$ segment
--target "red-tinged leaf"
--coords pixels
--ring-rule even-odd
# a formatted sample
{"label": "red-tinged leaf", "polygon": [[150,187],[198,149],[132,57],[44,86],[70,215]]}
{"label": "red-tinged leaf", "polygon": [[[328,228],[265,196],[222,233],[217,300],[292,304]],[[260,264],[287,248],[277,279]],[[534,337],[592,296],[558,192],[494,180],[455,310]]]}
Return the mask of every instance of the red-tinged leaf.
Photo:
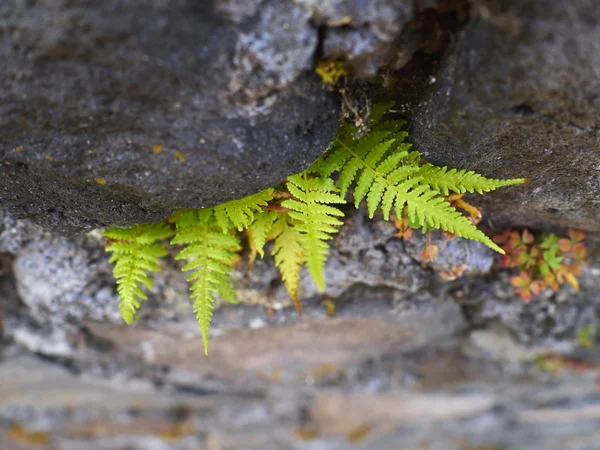
{"label": "red-tinged leaf", "polygon": [[573,258],[578,261],[582,261],[586,259],[587,255],[587,249],[585,245],[580,243],[574,246],[571,254],[572,254]]}
{"label": "red-tinged leaf", "polygon": [[508,241],[511,236],[512,230],[510,229],[506,229],[501,233],[497,234],[492,237],[493,242],[494,242],[499,245],[502,245],[508,242]]}
{"label": "red-tinged leaf", "polygon": [[510,260],[510,267],[515,268],[519,267],[522,265],[521,258],[522,252],[520,251],[513,251],[512,254],[509,254],[511,259]]}
{"label": "red-tinged leaf", "polygon": [[507,267],[511,265],[511,258],[509,254],[507,253],[503,255],[502,256],[501,260],[501,264],[503,267]]}
{"label": "red-tinged leaf", "polygon": [[586,236],[586,233],[582,230],[572,229],[568,229],[567,232],[568,235],[575,244],[584,240]]}
{"label": "red-tinged leaf", "polygon": [[533,244],[534,240],[534,236],[533,235],[529,230],[525,229],[522,233],[522,243],[528,245]]}
{"label": "red-tinged leaf", "polygon": [[576,263],[564,266],[565,270],[569,273],[575,276],[580,276],[581,274],[581,265],[582,264]]}
{"label": "red-tinged leaf", "polygon": [[528,287],[531,282],[531,278],[530,276],[526,271],[522,270],[518,276],[513,276],[510,281],[511,285],[514,287],[519,288]]}
{"label": "red-tinged leaf", "polygon": [[566,253],[570,252],[573,247],[571,239],[563,238],[558,241],[558,245],[561,251],[565,253]]}
{"label": "red-tinged leaf", "polygon": [[523,301],[527,303],[532,299],[532,297],[530,291],[527,289],[523,289],[516,291],[521,294],[520,295]]}
{"label": "red-tinged leaf", "polygon": [[510,236],[508,240],[506,245],[509,250],[507,251],[513,251],[511,250],[519,248],[523,247],[523,246],[520,235],[517,231],[513,231]]}
{"label": "red-tinged leaf", "polygon": [[546,284],[541,280],[536,280],[531,283],[529,287],[530,291],[535,295],[540,295],[546,287]]}

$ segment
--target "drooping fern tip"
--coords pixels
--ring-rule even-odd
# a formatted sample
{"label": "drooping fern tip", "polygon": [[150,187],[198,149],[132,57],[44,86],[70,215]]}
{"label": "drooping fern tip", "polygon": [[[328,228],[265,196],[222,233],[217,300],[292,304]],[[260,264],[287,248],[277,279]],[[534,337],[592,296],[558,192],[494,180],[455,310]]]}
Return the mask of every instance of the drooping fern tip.
{"label": "drooping fern tip", "polygon": [[378,209],[386,221],[394,214],[399,217],[406,213],[409,226],[426,230],[439,228],[464,238],[476,240],[501,253],[505,252],[451,204],[451,196],[468,192],[482,194],[503,187],[527,182],[526,178],[504,180],[490,179],[471,171],[440,167],[421,161],[421,154],[406,141],[408,134],[403,128],[405,121],[386,118],[386,113],[394,103],[372,105],[367,131],[362,134],[356,125],[342,122],[328,150],[304,172],[289,177],[282,185],[210,208],[176,212],[167,224],[137,225],[127,229],[113,228],[104,231],[109,241],[107,251],[113,253],[109,261],[115,264],[114,271],[123,319],[128,323],[135,321],[135,315],[152,284],[149,274],[160,270],[159,259],[167,254],[165,244],[160,242],[172,237],[171,244],[181,248],[175,259],[187,261],[182,271],[189,272],[190,291],[206,354],[208,350],[208,335],[215,301],[219,298],[235,303],[232,274],[242,248],[238,233],[246,230],[250,251],[250,264],[257,256],[264,257],[267,243],[273,241],[271,253],[297,311],[301,311],[299,286],[301,270],[306,267],[309,275],[322,292],[326,287],[325,269],[331,238],[341,229],[344,212],[339,207],[350,194],[356,208],[365,201],[370,219]]}
{"label": "drooping fern tip", "polygon": [[140,306],[140,301],[148,299],[143,287],[152,290],[153,282],[147,273],[160,271],[159,258],[167,255],[166,247],[156,242],[170,237],[173,233],[171,228],[164,224],[137,225],[127,229],[117,228],[109,228],[103,233],[110,241],[105,250],[113,254],[108,262],[116,264],[112,273],[117,281],[117,289],[120,302],[119,307],[123,318],[126,323],[133,323],[136,319],[135,315]]}

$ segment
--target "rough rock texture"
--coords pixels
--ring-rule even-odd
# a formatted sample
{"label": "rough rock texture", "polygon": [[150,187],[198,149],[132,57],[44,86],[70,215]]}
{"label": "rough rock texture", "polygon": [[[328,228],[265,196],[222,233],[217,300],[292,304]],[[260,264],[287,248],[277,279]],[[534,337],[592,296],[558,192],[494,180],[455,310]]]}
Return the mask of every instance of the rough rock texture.
{"label": "rough rock texture", "polygon": [[8,0],[0,5],[0,183],[0,199],[5,209],[64,233],[108,225],[153,221],[163,218],[174,209],[209,206],[249,194],[281,182],[288,175],[299,172],[320,155],[328,145],[338,122],[338,107],[334,94],[323,89],[317,76],[310,72],[317,47],[317,30],[309,23],[310,11],[292,4],[264,4],[261,16],[253,19],[251,5],[244,6],[246,15],[236,12],[239,24],[228,22],[222,10],[213,11],[212,2],[184,0],[171,2],[108,0],[87,2],[53,1],[35,2]]}
{"label": "rough rock texture", "polygon": [[[487,213],[493,217],[495,225],[522,225],[535,227],[568,226],[600,231],[600,93],[600,8],[596,0],[570,1],[545,0],[531,3],[518,0],[505,1],[477,1],[472,13],[473,18],[458,35],[441,61],[441,66],[418,83],[425,83],[424,94],[409,100],[401,99],[410,120],[411,139],[428,160],[436,164],[471,169],[493,177],[531,177],[531,183],[494,194],[485,204]],[[415,79],[412,70],[406,70],[394,86],[406,92]]]}
{"label": "rough rock texture", "polygon": [[[597,390],[599,348],[584,349],[575,336],[586,326],[592,340],[600,327],[600,264],[597,249],[582,277],[580,293],[568,287],[526,303],[512,293],[507,273],[490,268],[494,254],[457,238],[451,242],[434,239],[444,257],[426,267],[419,259],[425,241],[417,234],[409,244],[392,237],[395,229],[380,218],[368,221],[364,210],[354,211],[335,240],[327,269],[328,291],[321,298],[308,278],[302,281],[305,312],[301,318],[292,308],[269,257],[250,268],[240,265],[235,278],[243,305],[219,305],[214,317],[209,358],[205,357],[183,277],[174,261],[167,260],[138,322],[130,327],[119,320],[114,288],[99,288],[106,275],[106,257],[102,258],[102,245],[93,234],[68,240],[6,216],[0,229],[0,248],[14,256],[13,275],[0,277],[2,339],[0,351],[0,448],[6,449],[115,450],[243,449],[270,450],[414,449],[593,450],[600,439]],[[441,274],[466,264],[465,276],[452,280]]]}
{"label": "rough rock texture", "polygon": [[[527,304],[512,292],[508,271],[499,269],[493,252],[477,244],[431,236],[440,253],[433,263],[421,261],[425,238],[416,232],[410,244],[396,239],[394,226],[377,218],[371,222],[361,210],[352,212],[334,242],[326,269],[327,289],[322,296],[305,274],[300,285],[305,309],[301,318],[294,310],[269,256],[250,267],[240,264],[234,278],[242,305],[217,305],[210,337],[210,357],[205,358],[180,264],[168,257],[136,324],[126,327],[118,317],[115,289],[97,232],[67,239],[10,216],[0,215],[0,448],[55,450],[285,450],[598,450],[600,423],[598,387],[600,368],[600,257],[598,235],[589,234],[590,260],[580,279],[580,291],[567,286],[555,293],[547,291]],[[598,231],[598,76],[599,8],[594,0],[563,1],[359,0],[310,1],[214,0],[214,16],[207,15],[202,1],[0,1],[0,51],[12,56],[0,69],[1,139],[26,138],[39,147],[35,157],[11,142],[10,161],[28,161],[1,168],[3,206],[22,204],[44,224],[66,232],[97,224],[154,219],[190,196],[175,193],[179,176],[133,177],[126,171],[152,161],[155,169],[187,174],[205,155],[174,146],[187,139],[215,139],[222,124],[197,132],[194,120],[214,114],[249,129],[284,133],[322,121],[334,127],[335,101],[309,77],[314,57],[342,58],[357,75],[378,77],[345,85],[345,113],[372,95],[398,98],[397,110],[410,120],[413,141],[431,162],[475,169],[489,176],[530,176],[533,182],[475,199],[477,205],[485,204],[484,224],[493,229],[507,224],[545,227],[576,226]],[[115,128],[89,141],[115,144],[114,177],[130,176],[143,190],[118,185],[105,174],[105,185],[86,172],[76,189],[65,191],[71,179],[49,173],[107,166],[101,154],[77,153],[82,137],[105,126]],[[231,69],[218,74],[224,92],[189,91],[206,79],[193,71],[202,58],[199,23],[229,31],[213,38],[230,51],[217,62]],[[101,92],[92,92],[89,84],[49,92],[58,68],[68,84],[96,73]],[[280,122],[274,120],[281,108],[296,108],[299,100],[287,101],[295,91],[306,108]],[[148,194],[162,190],[177,199],[149,207]],[[38,84],[52,101],[64,94],[69,102],[41,102],[28,87]],[[136,12],[104,23],[96,20],[110,9]],[[57,161],[50,147],[81,158]],[[218,103],[212,111],[193,101],[207,97]],[[242,151],[250,151],[256,142],[239,139]],[[172,47],[172,37],[185,37],[183,48]],[[3,75],[17,67],[29,67],[12,78]],[[325,134],[295,138],[324,142]],[[47,137],[59,132],[71,136],[57,141]],[[119,61],[132,70],[111,71]],[[218,188],[215,193],[223,198],[236,195]],[[105,103],[89,102],[92,94],[105,99]],[[176,149],[188,160],[174,161]],[[33,141],[46,132],[47,141]],[[243,190],[254,181],[245,177]]]}

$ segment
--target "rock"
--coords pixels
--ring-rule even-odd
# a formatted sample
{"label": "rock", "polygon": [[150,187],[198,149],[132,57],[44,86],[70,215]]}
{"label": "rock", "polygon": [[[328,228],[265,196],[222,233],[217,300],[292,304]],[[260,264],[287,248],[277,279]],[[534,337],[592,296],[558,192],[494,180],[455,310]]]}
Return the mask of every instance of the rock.
{"label": "rock", "polygon": [[46,234],[42,228],[26,220],[18,220],[11,216],[0,210],[0,253],[5,253],[15,255],[23,247],[30,242],[36,240],[43,239]]}
{"label": "rock", "polygon": [[[308,301],[321,296],[330,299],[351,298],[354,291],[363,286],[394,289],[397,299],[416,292],[429,282],[430,276],[404,251],[402,242],[393,237],[395,228],[392,224],[381,219],[369,220],[365,209],[356,210],[352,208],[348,210],[344,225],[333,242],[325,268],[326,290],[321,294],[305,269],[301,275],[300,288],[300,297]],[[257,261],[254,267],[248,269],[243,266],[237,275],[235,284],[242,301],[277,307],[289,306],[291,302],[289,295],[281,282],[279,273],[271,257],[267,256],[264,261]]]}
{"label": "rock", "polygon": [[[25,217],[65,234],[108,225],[122,225],[160,220],[176,209],[206,207],[246,195],[282,182],[285,177],[302,170],[326,149],[338,124],[338,108],[334,94],[323,89],[319,78],[311,72],[319,31],[311,24],[309,11],[291,3],[271,2],[262,6],[260,17],[252,18],[256,7],[220,2],[219,16],[209,13],[211,2],[204,0],[193,5],[186,1],[135,4],[118,0],[86,2],[85,7],[65,1],[47,3],[11,1],[0,4],[0,52],[5,62],[0,68],[0,202],[14,217]],[[233,19],[228,23],[223,22],[223,13]]]}
{"label": "rock", "polygon": [[295,0],[299,3],[311,8],[314,13],[314,20],[323,27],[323,58],[346,61],[348,69],[353,73],[362,77],[373,77],[388,61],[387,55],[393,47],[394,43],[419,9],[418,2],[411,2],[404,0],[381,0],[369,2],[363,1],[329,1]]}
{"label": "rock", "polygon": [[32,315],[42,323],[62,323],[70,321],[79,322],[85,319],[116,321],[120,319],[120,314],[115,304],[113,280],[103,247],[97,241],[87,242],[82,239],[74,240],[57,237],[52,239],[34,241],[19,252],[14,262],[13,268],[20,297],[28,307]]}
{"label": "rock", "polygon": [[588,268],[584,268],[579,280],[580,290],[576,291],[569,286],[565,286],[555,293],[548,289],[528,303],[521,301],[512,292],[509,273],[505,272],[494,278],[474,280],[465,287],[468,295],[464,297],[465,291],[460,292],[470,321],[474,326],[489,326],[497,321],[516,335],[518,342],[543,348],[551,347],[556,350],[573,349],[577,344],[576,337],[579,330],[586,326],[596,330],[600,328],[600,324],[597,309],[600,304],[600,272],[598,268],[598,258],[595,257]]}
{"label": "rock", "polygon": [[[473,12],[473,18],[457,36],[456,43],[450,46],[440,64],[436,64],[438,54],[432,55],[430,61],[416,61],[389,85],[405,91],[399,93],[401,107],[410,119],[410,138],[428,161],[439,165],[474,170],[487,176],[502,178],[530,177],[532,182],[522,186],[507,188],[486,196],[478,203],[484,206],[484,214],[492,218],[494,226],[571,227],[600,231],[600,204],[596,196],[600,189],[600,47],[600,11],[595,0],[577,2],[545,0],[532,5],[517,1],[500,2],[491,1],[477,2]],[[416,77],[414,72],[429,66],[440,67],[428,77],[421,71]],[[423,95],[415,95],[408,85],[421,82]]]}
{"label": "rock", "polygon": [[[426,239],[418,232],[409,243],[394,237],[394,225],[349,208],[345,225],[333,240],[326,270],[327,290],[321,295],[305,273],[301,281],[304,315],[296,314],[269,255],[249,268],[239,263],[234,277],[241,304],[216,304],[210,336],[209,357],[205,357],[180,264],[169,254],[135,325],[124,325],[118,315],[115,287],[97,231],[69,239],[5,214],[0,220],[0,449],[134,450],[317,450],[425,448],[433,450],[517,449],[590,450],[600,442],[598,387],[600,351],[597,345],[600,322],[600,265],[597,236],[588,233],[589,261],[579,280],[579,292],[567,286],[523,303],[510,286],[511,272],[494,265],[494,254],[479,244],[432,235],[439,257],[425,264],[420,256]],[[383,79],[371,78],[372,86],[349,81],[346,102],[379,90],[399,100],[397,110],[412,119],[414,141],[434,163],[460,165],[497,177],[523,175],[514,171],[538,170],[529,186],[508,188],[487,196],[483,225],[492,228],[505,225],[580,226],[597,230],[593,170],[595,121],[597,9],[591,0],[522,4],[516,0],[474,2],[465,30],[467,1],[339,0],[326,1],[214,0],[214,17],[201,10],[205,3],[184,0],[129,3],[121,0],[78,2],[16,2],[0,3],[0,31],[1,52],[16,57],[0,70],[0,95],[20,93],[32,101],[0,103],[0,136],[59,136],[66,153],[73,155],[82,135],[113,126],[114,130],[90,142],[132,138],[119,163],[133,167],[142,141],[149,157],[172,158],[176,149],[163,144],[195,136],[194,119],[229,111],[242,126],[276,132],[294,124],[272,120],[294,92],[315,92],[314,101],[297,114],[312,118],[307,129],[336,110],[333,102],[309,76],[313,58],[340,56],[355,73],[368,76],[384,68]],[[180,199],[171,191],[150,209],[149,193],[177,186],[166,175],[144,192],[96,181],[82,184],[68,196],[61,189],[80,174],[44,177],[47,199],[28,203],[43,224],[71,232],[103,221],[96,214],[123,221],[158,218]],[[124,88],[111,102],[91,104],[104,122],[77,129],[92,97],[82,86],[68,93],[71,104],[43,104],[44,118],[32,113],[38,99],[28,87],[42,81],[33,70],[47,70],[51,83],[57,67],[80,70],[62,76],[68,84],[101,70],[98,57],[108,62],[117,48],[114,65],[125,57],[140,57],[130,72],[105,72],[107,82],[149,81]],[[209,29],[229,30],[214,38],[230,51],[217,63],[227,65],[221,90],[208,95],[189,91],[202,76],[189,73],[200,58],[192,38],[175,49],[171,37],[192,37],[204,34],[192,26],[205,20]],[[30,181],[9,191],[11,198],[29,199],[42,188]],[[205,97],[224,102],[198,116],[184,115],[202,109],[192,100]],[[557,168],[574,171],[578,185],[555,176]],[[139,13],[102,22],[108,9]],[[31,68],[12,80],[3,76],[20,64]],[[553,191],[559,205],[569,200],[573,210],[556,208],[549,197]],[[183,173],[198,158],[175,162]],[[25,107],[31,113],[24,124],[14,118]],[[184,95],[180,110],[168,108],[177,95]],[[0,179],[25,168],[13,165],[0,174]],[[41,158],[30,172],[55,162]],[[108,192],[119,201],[106,210]],[[545,144],[559,146],[550,153],[539,152]],[[60,205],[52,212],[42,207],[49,201]],[[139,128],[133,127],[133,112],[140,112]],[[11,155],[24,159],[25,147]],[[68,95],[57,89],[49,99]],[[130,114],[119,125],[119,112]],[[78,211],[68,208],[85,199]],[[97,98],[114,91],[109,85]],[[218,132],[209,128],[207,140]],[[59,145],[49,138],[45,146]]]}
{"label": "rock", "polygon": [[414,260],[422,262],[433,268],[443,279],[453,280],[464,275],[484,275],[490,272],[495,256],[495,252],[480,242],[454,236],[449,238],[444,236],[439,230],[431,231],[429,244],[436,247],[436,255],[433,260],[423,261],[423,253],[427,245],[427,238],[421,231],[415,230],[410,241],[404,241],[404,246],[407,254],[411,256]]}

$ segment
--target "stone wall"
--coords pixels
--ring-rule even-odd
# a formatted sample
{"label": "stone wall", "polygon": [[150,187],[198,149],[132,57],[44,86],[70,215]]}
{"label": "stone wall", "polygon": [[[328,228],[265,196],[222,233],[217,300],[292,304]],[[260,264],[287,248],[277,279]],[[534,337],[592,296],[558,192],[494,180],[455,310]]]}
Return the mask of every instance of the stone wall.
{"label": "stone wall", "polygon": [[[599,329],[600,283],[599,225],[600,221],[600,8],[595,0],[518,0],[238,1],[234,0],[44,1],[9,0],[0,3],[0,208],[0,393],[0,449],[280,450],[397,449],[464,450],[597,450],[600,441],[599,350],[580,336],[584,329],[593,343]],[[471,199],[484,208],[483,229],[490,234],[506,226],[529,226],[536,230],[578,227],[588,230],[589,260],[576,291],[568,286],[525,303],[511,289],[509,277],[492,251],[477,243],[433,237],[441,250],[434,263],[424,264],[420,257],[426,239],[417,232],[410,243],[394,238],[395,228],[380,217],[369,221],[362,209],[351,212],[333,245],[326,269],[327,291],[321,295],[305,273],[300,284],[305,314],[297,316],[270,257],[237,267],[235,278],[241,305],[217,305],[210,340],[210,357],[205,357],[180,264],[168,256],[135,325],[122,324],[111,271],[97,227],[157,220],[178,208],[206,206],[267,187],[300,170],[321,154],[334,132],[340,111],[383,98],[395,98],[397,112],[408,119],[411,142],[432,163],[476,170],[491,177],[531,177],[531,183]],[[352,74],[341,96],[323,87],[312,71],[316,58],[345,59]],[[462,277],[452,276],[455,267],[465,268]]]}

